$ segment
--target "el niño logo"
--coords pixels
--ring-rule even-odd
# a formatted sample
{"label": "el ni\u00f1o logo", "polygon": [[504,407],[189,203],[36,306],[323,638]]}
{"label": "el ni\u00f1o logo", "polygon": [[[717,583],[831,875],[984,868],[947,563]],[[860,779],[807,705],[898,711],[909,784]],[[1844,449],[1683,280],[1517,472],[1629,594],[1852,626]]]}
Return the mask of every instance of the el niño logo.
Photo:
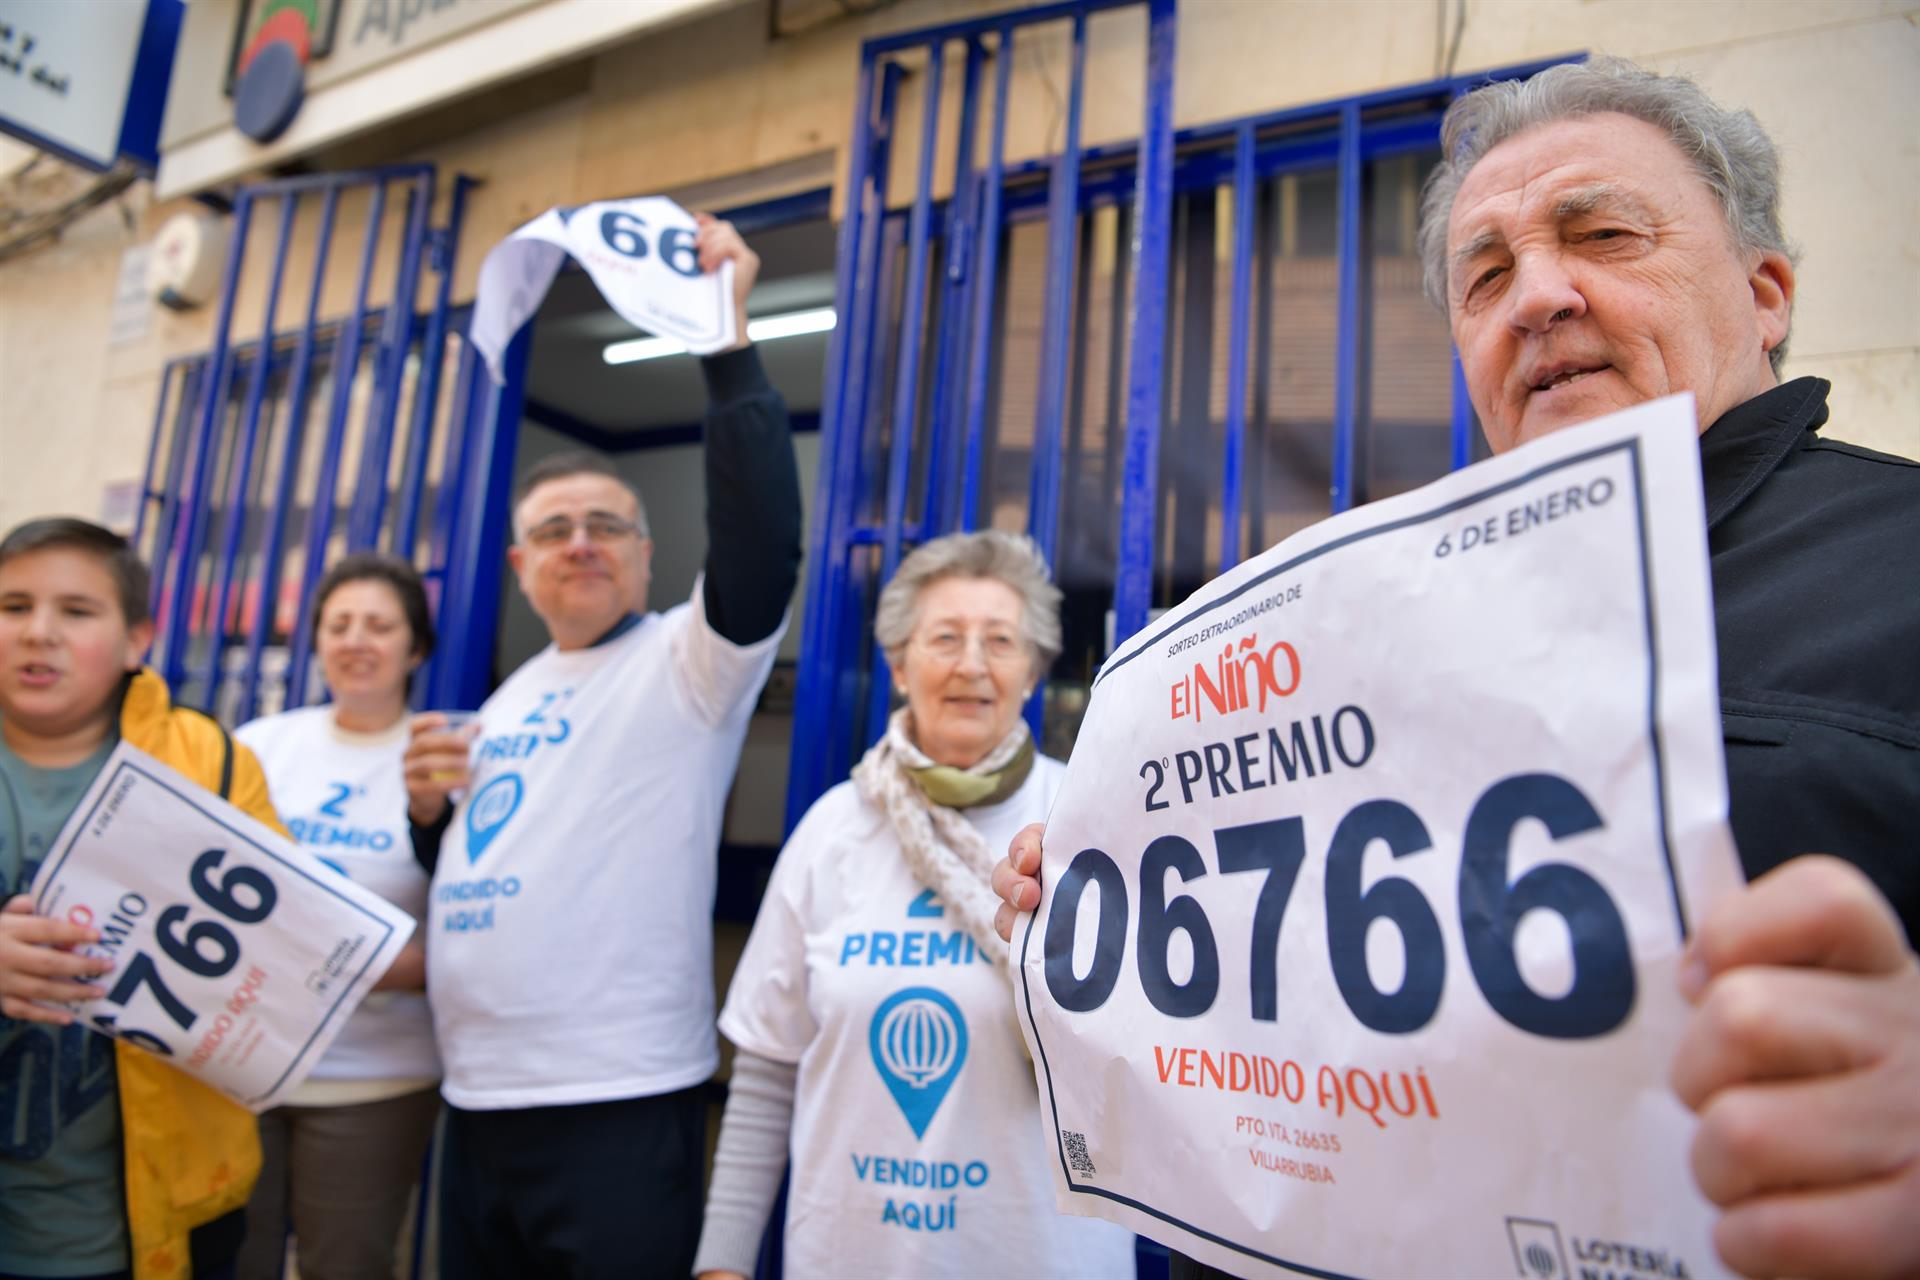
{"label": "el ni\u00f1o logo", "polygon": [[1215,715],[1225,715],[1252,707],[1264,711],[1270,698],[1286,698],[1300,687],[1302,668],[1298,652],[1284,639],[1262,648],[1256,634],[1251,634],[1222,646],[1210,671],[1205,663],[1195,662],[1190,675],[1180,678],[1170,686],[1170,718],[1176,720],[1190,715],[1199,723],[1209,705]]}

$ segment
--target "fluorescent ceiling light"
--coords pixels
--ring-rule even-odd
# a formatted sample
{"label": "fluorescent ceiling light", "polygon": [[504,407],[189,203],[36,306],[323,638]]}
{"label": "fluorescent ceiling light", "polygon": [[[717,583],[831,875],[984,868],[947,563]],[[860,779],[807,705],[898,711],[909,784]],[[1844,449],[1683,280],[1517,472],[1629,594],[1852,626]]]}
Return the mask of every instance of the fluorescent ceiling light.
{"label": "fluorescent ceiling light", "polygon": [[[756,342],[830,331],[836,326],[836,312],[831,306],[763,317],[749,321],[747,337]],[[689,348],[674,340],[654,337],[627,340],[607,345],[603,351],[603,361],[609,365],[632,363],[685,353]]]}

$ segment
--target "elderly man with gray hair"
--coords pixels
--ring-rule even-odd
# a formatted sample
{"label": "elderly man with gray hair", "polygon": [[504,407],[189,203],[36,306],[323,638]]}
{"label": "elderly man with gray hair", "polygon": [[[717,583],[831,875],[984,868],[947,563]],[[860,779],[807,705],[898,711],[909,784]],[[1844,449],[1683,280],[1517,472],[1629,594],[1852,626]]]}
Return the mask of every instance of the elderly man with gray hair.
{"label": "elderly man with gray hair", "polygon": [[[1623,60],[1597,58],[1464,95],[1443,123],[1443,159],[1425,193],[1421,239],[1429,295],[1446,313],[1483,431],[1496,453],[1593,417],[1674,392],[1692,392],[1699,416],[1732,825],[1750,887],[1699,925],[1683,967],[1683,991],[1696,1008],[1671,1066],[1675,1091],[1702,1119],[1691,1157],[1697,1185],[1722,1211],[1714,1239],[1724,1262],[1746,1275],[1920,1275],[1920,968],[1912,949],[1920,925],[1920,717],[1920,464],[1822,438],[1828,383],[1814,377],[1779,383],[1795,289],[1793,254],[1779,226],[1777,151],[1750,112],[1721,109],[1687,79],[1656,75]],[[995,871],[1002,929],[1038,902],[1039,827],[1027,828]],[[1208,1274],[1181,1258],[1174,1275]]]}

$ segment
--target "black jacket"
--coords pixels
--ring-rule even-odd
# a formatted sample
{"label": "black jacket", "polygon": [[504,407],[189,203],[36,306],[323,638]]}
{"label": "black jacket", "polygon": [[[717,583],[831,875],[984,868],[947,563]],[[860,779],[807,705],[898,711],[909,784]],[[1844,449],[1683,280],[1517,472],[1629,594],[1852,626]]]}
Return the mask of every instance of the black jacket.
{"label": "black jacket", "polygon": [[1749,878],[1804,852],[1829,852],[1861,867],[1896,906],[1912,943],[1920,940],[1920,464],[1817,436],[1826,419],[1828,382],[1808,377],[1771,390],[1722,416],[1701,439],[1732,827]]}

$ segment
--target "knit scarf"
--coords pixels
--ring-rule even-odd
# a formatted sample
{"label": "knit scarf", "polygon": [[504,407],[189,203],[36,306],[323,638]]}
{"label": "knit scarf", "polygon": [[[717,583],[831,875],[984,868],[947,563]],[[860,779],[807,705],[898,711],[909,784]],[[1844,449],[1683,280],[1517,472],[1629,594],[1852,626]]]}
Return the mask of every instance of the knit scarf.
{"label": "knit scarf", "polygon": [[990,887],[991,869],[999,857],[959,810],[977,805],[999,803],[1016,793],[1032,768],[1035,747],[1023,720],[982,760],[966,770],[934,763],[911,739],[909,709],[902,707],[891,716],[886,734],[866,754],[851,774],[861,797],[886,813],[911,871],[954,913],[982,952],[1004,968],[1010,949],[993,928],[999,900]]}

